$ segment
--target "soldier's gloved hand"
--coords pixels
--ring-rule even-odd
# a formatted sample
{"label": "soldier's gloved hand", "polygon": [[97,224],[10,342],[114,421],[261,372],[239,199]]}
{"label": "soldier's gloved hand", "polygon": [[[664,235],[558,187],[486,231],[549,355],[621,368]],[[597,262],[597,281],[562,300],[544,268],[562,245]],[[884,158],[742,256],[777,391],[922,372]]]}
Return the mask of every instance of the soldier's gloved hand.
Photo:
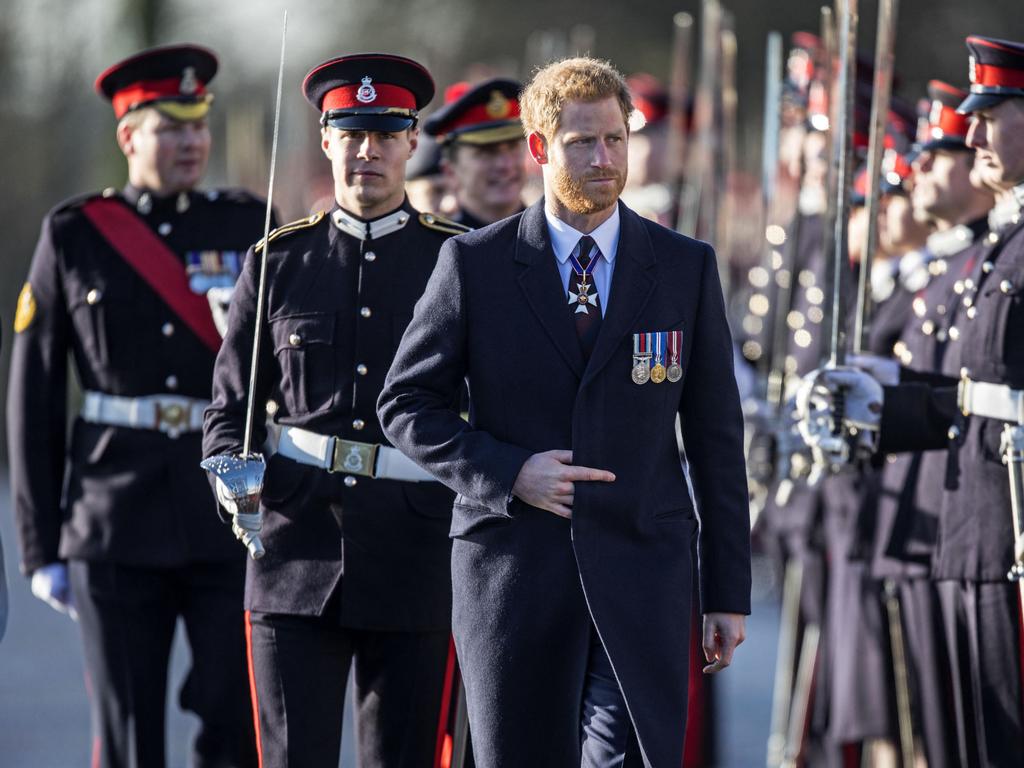
{"label": "soldier's gloved hand", "polygon": [[66,563],[55,562],[37,568],[32,574],[30,584],[33,595],[45,602],[57,611],[68,614],[72,620],[77,621],[77,615],[69,582]]}
{"label": "soldier's gloved hand", "polygon": [[861,353],[848,355],[846,364],[866,372],[882,385],[897,385],[900,380],[900,366],[897,360],[872,354]]}
{"label": "soldier's gloved hand", "polygon": [[237,538],[248,544],[248,539],[257,538],[262,529],[263,517],[261,510],[251,514],[242,514],[238,512],[238,508],[230,490],[221,479],[217,478],[215,482],[218,502],[232,516],[232,531]]}
{"label": "soldier's gloved hand", "polygon": [[882,411],[883,393],[881,384],[868,374],[853,368],[844,367],[819,369],[805,376],[797,392],[796,400],[799,432],[812,452],[816,466],[842,465],[873,451]]}

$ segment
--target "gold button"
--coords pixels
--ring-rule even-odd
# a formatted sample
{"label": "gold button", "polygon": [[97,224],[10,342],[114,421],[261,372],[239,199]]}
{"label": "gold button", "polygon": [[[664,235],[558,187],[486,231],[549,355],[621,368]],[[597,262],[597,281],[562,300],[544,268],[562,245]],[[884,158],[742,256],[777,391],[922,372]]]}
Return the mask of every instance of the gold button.
{"label": "gold button", "polygon": [[961,280],[959,280],[954,283],[953,288],[954,292],[959,295],[963,293],[965,289],[964,282]]}
{"label": "gold button", "polygon": [[343,481],[345,486],[350,488],[356,486],[357,482],[357,478],[350,476],[346,476]]}
{"label": "gold button", "polygon": [[956,426],[952,426],[948,429],[947,436],[949,440],[957,440],[960,435],[960,429]]}
{"label": "gold button", "polygon": [[102,299],[102,293],[99,289],[95,289],[95,288],[88,291],[86,298],[87,303],[91,305],[95,305]]}
{"label": "gold button", "polygon": [[162,325],[161,330],[162,333],[165,337],[169,337],[173,335],[175,331],[175,328],[173,324],[169,322],[167,322]]}
{"label": "gold button", "polygon": [[999,288],[1001,292],[1005,294],[1009,294],[1014,288],[1013,284],[1009,279],[1005,279],[1000,282]]}
{"label": "gold button", "polygon": [[362,307],[360,310],[360,315],[364,318],[369,318],[372,313],[371,309],[368,307]]}
{"label": "gold button", "polygon": [[376,258],[376,252],[370,251],[365,254],[365,260],[368,262],[374,262]]}
{"label": "gold button", "polygon": [[368,372],[367,366],[363,364],[359,364],[356,369],[357,373],[362,376],[365,376]]}
{"label": "gold button", "polygon": [[158,225],[158,231],[162,236],[166,236],[170,234],[172,230],[172,224],[165,222]]}
{"label": "gold button", "polygon": [[994,263],[991,261],[985,261],[982,265],[982,271],[987,274],[991,272],[994,268]]}
{"label": "gold button", "polygon": [[961,378],[967,378],[970,376],[970,372],[969,368],[965,367],[961,367],[959,372]]}
{"label": "gold button", "polygon": [[279,405],[276,401],[272,399],[268,399],[265,405],[265,410],[268,416],[272,417],[276,415],[279,409]]}
{"label": "gold button", "polygon": [[932,335],[935,329],[935,325],[933,321],[927,320],[922,323],[921,328],[922,332],[926,335]]}
{"label": "gold button", "polygon": [[955,341],[959,339],[960,335],[959,329],[955,326],[951,326],[948,332],[950,338]]}
{"label": "gold button", "polygon": [[972,296],[965,296],[962,300],[963,305],[969,308],[973,306],[974,300]]}
{"label": "gold button", "polygon": [[165,380],[165,384],[169,390],[176,390],[178,387],[178,380],[176,376],[170,374]]}
{"label": "gold button", "polygon": [[289,337],[289,343],[293,346],[298,346],[302,344],[302,339],[300,335],[296,333],[292,333]]}
{"label": "gold button", "polygon": [[966,314],[967,318],[971,320],[975,319],[977,312],[977,308],[973,306],[967,309]]}
{"label": "gold button", "polygon": [[352,423],[352,428],[358,431],[364,429],[366,423],[361,419],[355,419]]}

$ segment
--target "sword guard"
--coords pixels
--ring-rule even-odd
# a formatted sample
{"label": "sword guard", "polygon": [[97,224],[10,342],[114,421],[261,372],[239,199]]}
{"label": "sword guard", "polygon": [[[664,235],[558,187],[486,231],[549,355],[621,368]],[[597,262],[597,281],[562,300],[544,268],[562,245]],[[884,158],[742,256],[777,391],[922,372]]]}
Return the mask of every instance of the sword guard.
{"label": "sword guard", "polygon": [[233,504],[232,517],[232,532],[246,547],[253,560],[261,558],[265,553],[258,534],[238,525],[238,517],[242,515],[258,517],[260,513],[260,501],[266,465],[262,455],[254,453],[244,457],[230,454],[223,454],[210,457],[201,462],[200,466],[215,477],[219,482],[220,493],[226,493],[227,499],[220,501],[227,501]]}

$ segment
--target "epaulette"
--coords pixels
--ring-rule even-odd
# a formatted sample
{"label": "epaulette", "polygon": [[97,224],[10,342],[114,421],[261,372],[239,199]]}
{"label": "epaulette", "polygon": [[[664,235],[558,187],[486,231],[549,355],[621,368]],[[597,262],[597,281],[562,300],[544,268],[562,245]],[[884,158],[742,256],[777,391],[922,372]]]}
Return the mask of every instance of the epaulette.
{"label": "epaulette", "polygon": [[[267,241],[271,242],[287,234],[314,226],[322,220],[326,212],[322,210],[302,219],[286,224],[271,231],[268,236]],[[255,247],[255,252],[259,252],[262,248],[264,244],[262,237]]]}
{"label": "epaulette", "polygon": [[453,235],[460,235],[472,231],[472,228],[466,226],[440,215],[432,213],[420,213],[419,218],[420,224],[430,229]]}
{"label": "epaulette", "polygon": [[204,197],[211,202],[217,202],[217,201],[243,205],[250,204],[265,207],[266,200],[243,188],[216,188],[203,191],[197,191],[198,194]]}
{"label": "epaulette", "polygon": [[121,197],[121,190],[113,187],[109,187],[100,192],[94,192],[77,195],[60,202],[51,210],[51,214],[59,213],[65,211],[78,207],[92,200],[99,198]]}

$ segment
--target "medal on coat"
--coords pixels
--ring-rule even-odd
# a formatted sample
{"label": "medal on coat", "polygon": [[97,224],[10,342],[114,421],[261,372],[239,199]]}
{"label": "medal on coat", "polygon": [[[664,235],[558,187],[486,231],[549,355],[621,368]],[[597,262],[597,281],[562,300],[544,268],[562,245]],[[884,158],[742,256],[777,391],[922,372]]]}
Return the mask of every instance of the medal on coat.
{"label": "medal on coat", "polygon": [[650,379],[655,384],[664,382],[666,377],[666,370],[663,364],[663,338],[664,334],[660,332],[651,333],[654,343],[654,364],[650,372]]}
{"label": "medal on coat", "polygon": [[[597,258],[591,258],[585,267],[581,265],[577,255],[570,255],[570,264],[575,275],[579,280],[577,287],[578,292],[574,293],[570,288],[568,292],[568,305],[576,304],[575,313],[589,313],[589,306],[597,307],[597,296],[596,287],[591,281],[593,272],[597,262]],[[589,293],[593,287],[594,293]]]}
{"label": "medal on coat", "polygon": [[647,334],[633,334],[633,364],[631,375],[633,382],[639,385],[645,384],[650,378],[650,371],[649,364],[651,356],[648,350],[647,343]]}
{"label": "medal on coat", "polygon": [[669,359],[669,365],[666,372],[667,379],[673,383],[678,382],[682,376],[682,369],[679,363],[680,357],[680,350],[682,339],[682,331],[672,331],[668,333]]}
{"label": "medal on coat", "polygon": [[191,290],[198,294],[205,294],[215,288],[230,288],[234,286],[240,272],[244,254],[236,251],[203,250],[205,251],[186,251],[186,270]]}

